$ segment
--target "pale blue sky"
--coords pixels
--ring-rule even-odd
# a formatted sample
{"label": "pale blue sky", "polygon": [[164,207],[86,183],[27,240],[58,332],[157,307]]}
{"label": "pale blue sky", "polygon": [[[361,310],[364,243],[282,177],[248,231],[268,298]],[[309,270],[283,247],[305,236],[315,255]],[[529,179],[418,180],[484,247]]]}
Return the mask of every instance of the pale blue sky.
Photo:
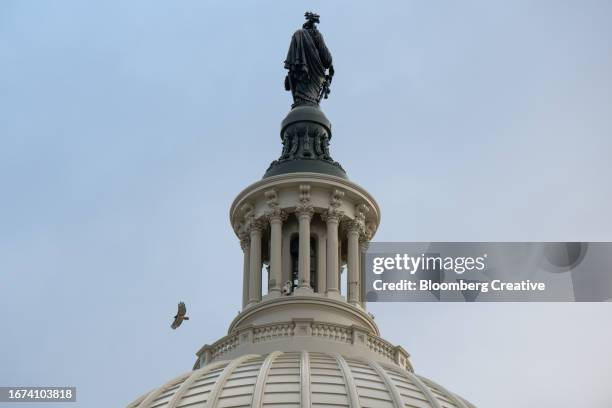
{"label": "pale blue sky", "polygon": [[[292,31],[300,26],[305,9],[321,13],[320,27],[333,54],[336,71],[330,99],[322,106],[335,127],[331,151],[352,179],[372,192],[383,210],[377,241],[481,240],[485,241],[612,240],[612,24],[612,1],[323,2],[221,1],[4,1],[0,3],[0,314],[0,385],[77,385],[80,408],[121,407],[146,391],[191,368],[196,350],[224,335],[241,302],[242,251],[228,223],[229,204],[241,189],[258,179],[280,152],[279,125],[291,102],[283,87],[283,61]],[[371,305],[384,337],[408,349],[418,372],[465,396],[481,408],[554,407],[609,408],[612,404],[612,304],[396,304]],[[177,300],[187,301],[193,320],[176,332],[168,328]]]}

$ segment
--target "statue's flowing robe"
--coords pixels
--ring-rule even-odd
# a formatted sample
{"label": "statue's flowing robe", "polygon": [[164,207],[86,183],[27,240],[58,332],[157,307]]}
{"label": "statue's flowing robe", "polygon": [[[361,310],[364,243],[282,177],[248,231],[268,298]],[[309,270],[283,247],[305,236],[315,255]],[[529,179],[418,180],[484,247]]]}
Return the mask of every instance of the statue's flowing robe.
{"label": "statue's flowing robe", "polygon": [[332,57],[319,31],[315,29],[303,29],[297,31],[293,34],[285,63],[285,68],[289,70],[289,75],[290,86],[294,99],[294,105],[305,104],[318,104],[320,95],[325,79],[325,70],[331,66],[332,62]]}

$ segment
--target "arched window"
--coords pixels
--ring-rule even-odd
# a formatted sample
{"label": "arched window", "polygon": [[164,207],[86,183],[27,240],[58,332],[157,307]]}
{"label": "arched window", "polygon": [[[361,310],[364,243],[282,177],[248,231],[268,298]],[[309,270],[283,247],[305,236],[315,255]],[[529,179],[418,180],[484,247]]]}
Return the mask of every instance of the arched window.
{"label": "arched window", "polygon": [[[299,236],[295,235],[290,242],[291,270],[291,279],[293,288],[296,288],[299,284],[298,267],[299,269]],[[317,241],[315,237],[311,237],[310,242],[310,285],[312,289],[316,291],[317,285]]]}

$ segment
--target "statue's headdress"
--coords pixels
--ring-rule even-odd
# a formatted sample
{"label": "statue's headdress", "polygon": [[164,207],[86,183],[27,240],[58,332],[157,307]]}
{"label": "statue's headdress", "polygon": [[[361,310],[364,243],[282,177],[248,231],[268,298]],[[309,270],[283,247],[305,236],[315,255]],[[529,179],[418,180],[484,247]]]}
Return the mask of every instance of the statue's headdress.
{"label": "statue's headdress", "polygon": [[308,11],[304,14],[304,16],[307,21],[304,25],[304,26],[308,25],[313,27],[314,29],[314,24],[316,24],[320,23],[320,17],[318,14]]}

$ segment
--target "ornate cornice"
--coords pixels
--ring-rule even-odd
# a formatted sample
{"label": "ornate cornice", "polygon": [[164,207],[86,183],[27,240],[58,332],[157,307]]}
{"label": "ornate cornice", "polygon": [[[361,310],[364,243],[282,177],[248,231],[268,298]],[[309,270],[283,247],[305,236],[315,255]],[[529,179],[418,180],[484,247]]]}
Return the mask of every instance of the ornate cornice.
{"label": "ornate cornice", "polygon": [[370,210],[370,209],[365,203],[361,203],[355,206],[355,219],[364,224],[365,224],[367,214]]}
{"label": "ornate cornice", "polygon": [[300,184],[299,187],[299,202],[296,207],[295,212],[298,218],[308,217],[309,219],[313,217],[314,211],[314,207],[311,202],[310,185],[308,184]]}
{"label": "ornate cornice", "polygon": [[278,201],[278,195],[276,189],[271,189],[264,192],[268,208],[265,211],[265,216],[269,222],[278,221],[282,221],[286,220],[287,216],[286,212],[280,208]]}
{"label": "ornate cornice", "polygon": [[330,201],[328,209],[321,215],[322,220],[326,222],[328,220],[334,220],[339,222],[344,216],[344,211],[339,209],[342,205],[342,200],[345,194],[343,190],[335,189],[332,193],[330,197]]}
{"label": "ornate cornice", "polygon": [[[229,215],[233,226],[236,220],[242,221],[244,214],[243,208],[245,203],[250,203],[258,198],[265,199],[265,192],[272,189],[277,191],[296,188],[301,184],[309,184],[313,188],[328,188],[336,190],[340,190],[345,193],[343,202],[365,202],[370,209],[367,219],[373,221],[377,226],[380,222],[380,210],[378,205],[372,196],[364,189],[358,185],[345,179],[335,176],[317,173],[293,173],[270,177],[256,182],[243,190],[236,198],[232,204]],[[321,211],[322,212],[326,210],[325,206]]]}

